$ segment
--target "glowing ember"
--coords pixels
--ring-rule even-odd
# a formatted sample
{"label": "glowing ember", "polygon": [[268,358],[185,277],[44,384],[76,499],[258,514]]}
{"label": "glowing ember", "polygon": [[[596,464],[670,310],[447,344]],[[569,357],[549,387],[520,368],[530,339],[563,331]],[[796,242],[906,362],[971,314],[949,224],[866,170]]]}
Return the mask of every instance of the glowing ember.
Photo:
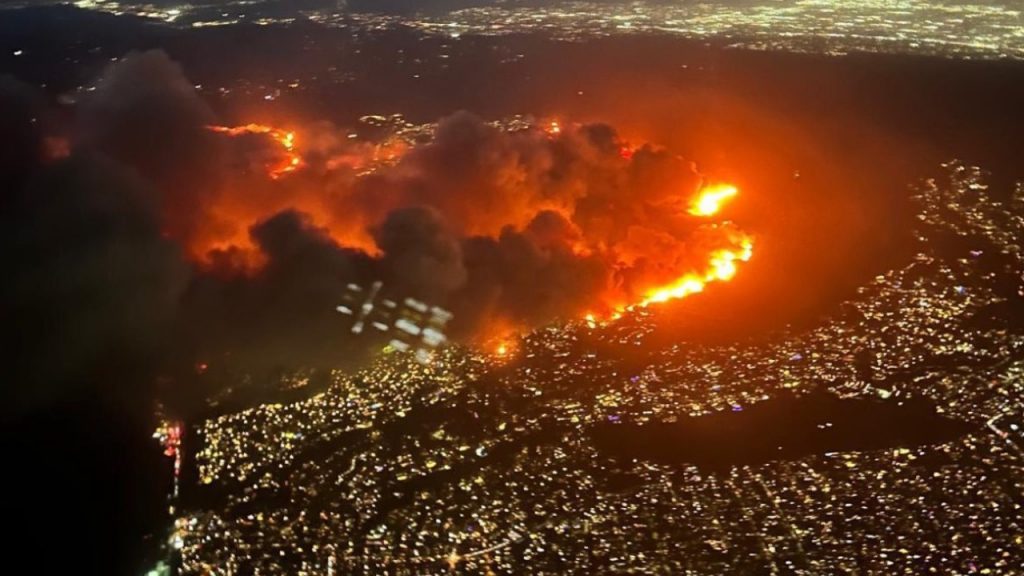
{"label": "glowing ember", "polygon": [[[639,273],[595,296],[591,305],[600,312],[585,314],[585,325],[593,328],[622,317],[627,311],[700,293],[709,283],[731,281],[742,263],[752,258],[753,240],[732,226],[713,222],[724,205],[739,194],[737,187],[724,183],[703,186],[690,198],[693,183],[700,177],[691,171],[693,178],[682,184],[688,191],[680,195],[677,188],[667,185],[662,193],[663,205],[676,207],[665,224],[635,216],[627,242],[610,241],[600,227],[576,225],[573,209],[574,198],[545,201],[549,197],[559,198],[560,192],[547,190],[544,179],[507,185],[502,177],[485,181],[516,201],[502,207],[510,220],[499,220],[473,210],[463,211],[460,202],[448,206],[444,193],[433,199],[461,234],[495,236],[507,226],[527,228],[524,223],[541,210],[559,213],[566,229],[545,240],[576,259],[593,258],[631,269],[639,259],[652,264],[636,267]],[[339,216],[332,198],[296,190],[294,194],[270,201],[261,196],[258,201],[245,196],[231,196],[210,210],[220,220],[238,225],[194,238],[192,251],[198,259],[207,258],[218,248],[240,270],[257,270],[264,262],[248,233],[247,223],[260,221],[288,207],[309,214],[316,227],[322,227],[339,245],[358,249],[373,257],[380,251],[367,229],[393,206],[355,206],[357,210]],[[356,179],[393,166],[403,173],[432,172],[414,159],[409,166],[398,166],[415,145],[398,138],[379,143],[351,143],[339,153],[331,153],[322,166],[328,170],[349,169]],[[273,140],[270,160],[264,160],[267,177],[277,180],[307,165],[299,150],[297,132],[262,124],[253,123],[234,126],[209,125],[208,130],[230,137],[253,135]],[[511,133],[500,137],[517,139],[515,146],[575,146],[579,125],[548,118],[535,125],[540,133]],[[508,359],[518,354],[518,345],[507,337],[510,330],[496,330],[492,323],[486,331],[492,338],[479,341],[493,358]],[[708,220],[696,228],[700,238],[691,244],[660,226],[673,226],[677,216],[687,215]],[[622,160],[602,168],[632,170],[636,152],[643,149],[618,138],[612,153]],[[323,136],[314,130],[305,137],[304,150],[321,150]],[[396,198],[395,203],[417,200],[418,189],[432,189],[425,184],[410,187],[409,198]],[[541,173],[551,168],[539,166],[533,172]],[[311,156],[317,173],[321,164]],[[692,246],[706,247],[695,253]],[[678,209],[680,198],[687,206]],[[506,322],[495,317],[494,325]],[[435,142],[423,146],[443,146]],[[523,236],[535,233],[531,228]]]}
{"label": "glowing ember", "polygon": [[690,214],[704,217],[716,214],[720,209],[723,203],[737,195],[738,191],[736,187],[722,184],[706,187],[693,202],[689,210]]}
{"label": "glowing ember", "polygon": [[284,153],[284,158],[279,162],[267,166],[269,178],[276,179],[296,170],[303,165],[302,157],[295,151],[296,137],[294,132],[280,129],[260,124],[252,123],[234,127],[214,125],[206,127],[212,131],[225,134],[233,137],[248,134],[265,134],[272,138],[276,143],[280,145]]}

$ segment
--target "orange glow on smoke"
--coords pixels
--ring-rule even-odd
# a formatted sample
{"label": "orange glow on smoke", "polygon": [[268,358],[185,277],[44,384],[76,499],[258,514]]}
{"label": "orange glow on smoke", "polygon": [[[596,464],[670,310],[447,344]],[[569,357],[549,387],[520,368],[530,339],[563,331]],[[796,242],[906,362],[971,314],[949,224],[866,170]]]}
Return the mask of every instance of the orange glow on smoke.
{"label": "orange glow on smoke", "polygon": [[[237,126],[209,125],[207,129],[231,138],[254,134],[266,138],[260,151],[270,145],[270,160],[254,173],[247,171],[223,185],[224,193],[211,199],[207,210],[210,223],[187,240],[190,254],[199,262],[217,264],[227,257],[239,269],[256,272],[265,261],[249,235],[249,227],[287,208],[309,215],[312,223],[340,245],[376,256],[380,252],[369,230],[385,216],[390,199],[381,199],[381,206],[364,207],[356,201],[349,203],[361,209],[341,210],[358,179],[381,170],[395,169],[389,175],[399,183],[418,171],[400,164],[419,145],[396,137],[380,143],[353,143],[325,149],[324,134],[311,127],[301,133],[254,122]],[[739,195],[738,187],[724,183],[707,185],[694,192],[700,177],[691,170],[688,177],[657,184],[659,206],[667,206],[668,222],[630,228],[628,242],[609,241],[601,225],[575,227],[558,240],[560,248],[579,258],[590,257],[637,272],[614,285],[610,282],[587,304],[591,312],[582,317],[590,328],[621,318],[626,311],[687,297],[704,291],[709,283],[731,281],[753,254],[754,239],[727,223],[715,222],[722,208]],[[534,182],[506,185],[507,177],[493,185],[512,201],[488,213],[449,206],[445,214],[461,234],[498,237],[507,225],[521,229],[542,209],[559,213],[566,221],[573,222],[573,198],[550,201],[544,190],[521,190],[515,186],[544,186]],[[518,347],[509,334],[524,327],[507,320],[490,319],[487,331],[489,338],[478,342],[496,358],[514,358]],[[531,137],[545,146],[550,141],[573,143],[578,125],[545,119]],[[628,169],[640,148],[620,139],[607,157],[614,161],[610,169]],[[700,218],[694,240],[675,235],[674,222],[689,221],[677,232],[690,233],[690,217]],[[264,179],[279,180],[303,168],[302,176],[271,183]],[[517,167],[525,174],[532,174],[533,166]],[[514,162],[530,162],[530,155],[519,156]],[[339,174],[325,179],[324,174],[338,170]]]}
{"label": "orange glow on smoke", "polygon": [[734,186],[724,184],[720,184],[704,188],[692,203],[689,212],[692,215],[704,217],[710,216],[716,214],[724,203],[738,194],[738,189]]}
{"label": "orange glow on smoke", "polygon": [[206,127],[212,131],[225,134],[233,137],[248,134],[265,134],[271,137],[276,143],[280,145],[284,153],[284,158],[279,162],[267,166],[268,176],[273,179],[277,179],[300,168],[303,163],[302,157],[295,151],[296,137],[294,132],[254,123],[233,127],[214,125]]}
{"label": "orange glow on smoke", "polygon": [[[316,132],[306,133],[254,122],[235,126],[209,125],[205,129],[228,138],[252,136],[264,139],[270,155],[246,152],[246,158],[257,162],[256,172],[240,171],[228,172],[218,194],[214,194],[206,201],[204,221],[185,240],[189,255],[199,264],[215,264],[214,258],[230,252],[230,261],[235,269],[256,272],[264,263],[263,257],[250,236],[250,227],[284,210],[292,209],[309,216],[314,226],[323,229],[337,244],[373,255],[377,253],[377,248],[368,230],[372,222],[359,212],[340,212],[336,207],[337,197],[326,190],[287,176],[307,173],[313,176],[323,175],[317,170],[358,172],[382,160],[376,156],[383,154],[396,157],[405,152],[403,147],[388,147],[352,146],[338,153],[332,153],[320,163],[307,161],[305,154],[311,150],[322,153]],[[280,193],[285,185],[287,194]]]}

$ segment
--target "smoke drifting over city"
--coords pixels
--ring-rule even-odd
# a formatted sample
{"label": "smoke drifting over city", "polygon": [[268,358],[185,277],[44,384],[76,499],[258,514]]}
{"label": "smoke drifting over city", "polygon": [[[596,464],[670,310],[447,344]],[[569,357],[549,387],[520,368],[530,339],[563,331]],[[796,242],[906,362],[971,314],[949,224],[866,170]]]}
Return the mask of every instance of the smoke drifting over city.
{"label": "smoke drifting over city", "polygon": [[546,0],[0,0],[0,218],[5,384],[0,387],[0,450],[10,471],[4,508],[7,564],[89,574],[522,574],[1011,573],[1021,556],[1024,426],[1024,219],[1024,44],[1017,1]]}
{"label": "smoke drifting over city", "polygon": [[[280,128],[223,128],[180,69],[162,52],[131,53],[111,66],[70,112],[45,107],[24,89],[8,82],[4,98],[21,106],[5,106],[18,154],[35,152],[32,167],[6,197],[15,258],[30,270],[60,268],[61,273],[16,275],[12,294],[19,313],[54,319],[40,325],[48,342],[88,339],[88,346],[56,346],[95,358],[105,347],[140,346],[211,362],[225,355],[280,364],[338,362],[358,347],[334,309],[347,284],[383,283],[385,292],[397,298],[415,297],[453,311],[452,338],[485,339],[559,318],[614,313],[687,274],[716,279],[704,272],[712,252],[749,250],[750,239],[735,226],[688,213],[687,205],[706,183],[690,163],[654,145],[626,143],[607,125],[561,126],[555,121],[509,131],[463,111],[440,120],[429,143],[373,142],[348,138],[346,130],[325,124]],[[52,276],[64,279],[59,289],[46,285]],[[4,167],[9,180],[23,162]],[[22,359],[37,363],[39,354],[28,353]],[[78,313],[82,321],[57,322]]]}

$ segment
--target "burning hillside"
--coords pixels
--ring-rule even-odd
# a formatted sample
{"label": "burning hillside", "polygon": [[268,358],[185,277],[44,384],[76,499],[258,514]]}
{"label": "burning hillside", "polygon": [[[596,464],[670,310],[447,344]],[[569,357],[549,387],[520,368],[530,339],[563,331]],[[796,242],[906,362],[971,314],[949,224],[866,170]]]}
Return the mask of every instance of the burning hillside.
{"label": "burning hillside", "polygon": [[[368,117],[375,130],[298,121],[273,123],[257,117],[236,125],[218,119],[177,66],[159,52],[131,54],[111,65],[76,111],[74,125],[57,127],[52,134],[71,134],[66,152],[54,157],[40,144],[39,161],[55,173],[75,165],[86,178],[91,162],[107,162],[104,174],[124,173],[119,182],[158,229],[157,243],[175,246],[186,262],[167,263],[175,275],[186,271],[183,290],[165,294],[168,309],[152,311],[172,319],[187,358],[210,360],[229,353],[238,360],[330,363],[355,346],[332,312],[346,286],[383,283],[382,296],[418,298],[452,311],[449,337],[480,341],[561,318],[616,318],[631,308],[669,301],[702,291],[709,283],[729,281],[752,254],[753,238],[727,219],[730,203],[741,193],[734,187],[708,180],[689,162],[657,144],[627,141],[608,124],[522,118],[488,122],[463,111],[418,127],[383,116]],[[106,210],[100,182],[60,182],[61,191],[85,185],[83,200]],[[126,217],[112,222],[119,225],[141,220]]]}
{"label": "burning hillside", "polygon": [[[208,127],[231,138],[261,136],[263,146],[249,144],[243,151],[261,171],[245,175],[246,184],[228,183],[217,203],[221,238],[212,229],[199,232],[210,243],[196,250],[199,262],[224,264],[227,253],[234,257],[228,261],[265,264],[267,255],[242,232],[286,208],[308,214],[306,222],[343,249],[353,249],[388,265],[384,271],[398,287],[410,282],[407,292],[445,301],[472,292],[483,298],[480,325],[524,326],[558,315],[583,315],[586,310],[601,310],[603,316],[614,316],[630,308],[668,301],[702,291],[707,283],[730,280],[753,252],[753,240],[731,223],[714,219],[739,190],[726,184],[707,185],[690,164],[653,145],[634,146],[621,140],[610,126],[546,121],[526,126],[488,123],[464,113],[440,120],[428,142],[395,146],[395,135],[383,142],[367,142],[314,126],[311,139],[294,131],[259,124]],[[516,309],[520,297],[539,303],[542,313]],[[533,282],[515,277],[515,269],[545,271]],[[390,150],[389,163],[379,162],[383,148]],[[385,233],[389,222],[404,229]],[[268,192],[241,193],[254,187]]]}

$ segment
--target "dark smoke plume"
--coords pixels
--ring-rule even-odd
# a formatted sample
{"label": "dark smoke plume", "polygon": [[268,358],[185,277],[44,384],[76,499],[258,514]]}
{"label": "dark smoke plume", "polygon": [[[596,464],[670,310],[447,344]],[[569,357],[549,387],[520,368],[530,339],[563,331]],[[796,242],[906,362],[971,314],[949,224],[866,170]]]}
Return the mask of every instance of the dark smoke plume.
{"label": "dark smoke plume", "polygon": [[179,299],[189,274],[177,245],[160,233],[159,193],[136,171],[84,145],[68,155],[51,155],[46,143],[53,135],[47,119],[46,102],[28,91],[5,82],[0,94],[0,122],[9,140],[0,167],[5,187],[0,237],[5,273],[0,294],[3,304],[2,323],[7,332],[3,353],[4,379],[0,409],[0,446],[12,471],[6,486],[10,496],[3,508],[4,517],[16,527],[7,544],[34,563],[46,559],[49,569],[111,574],[135,572],[146,549],[142,537],[158,526],[162,513],[158,469],[160,458],[148,441],[154,408],[153,379],[164,354],[175,345],[166,338],[179,316]]}
{"label": "dark smoke plume", "polygon": [[[9,330],[3,403],[5,448],[24,471],[19,488],[26,494],[62,494],[47,502],[24,497],[15,512],[34,533],[47,533],[46,518],[68,516],[68,529],[50,530],[87,572],[122,573],[128,566],[111,566],[111,558],[131,560],[154,512],[138,504],[156,466],[147,442],[157,398],[153,382],[171,382],[161,399],[171,414],[188,417],[206,409],[205,400],[217,391],[198,385],[197,366],[231,366],[253,373],[301,367],[343,367],[358,363],[383,342],[352,334],[349,320],[334,311],[347,287],[382,282],[389,298],[419,298],[454,312],[449,337],[480,341],[501,333],[630,302],[646,288],[704,264],[708,248],[729,240],[730,229],[697,222],[685,213],[685,202],[703,181],[691,164],[653,146],[634,147],[605,124],[505,131],[465,111],[440,120],[430,143],[379,148],[328,124],[294,127],[297,145],[284,129],[235,133],[210,129],[221,124],[177,65],[161,52],[132,53],[112,64],[72,110],[62,110],[26,86],[0,78],[0,175],[4,183],[1,235],[5,268],[3,325]],[[74,540],[83,520],[118,508],[132,511],[109,519],[107,546]],[[267,166],[286,166],[295,157],[295,168],[268,175]],[[17,439],[32,434],[32,448]],[[394,160],[374,165],[382,154]]]}
{"label": "dark smoke plume", "polygon": [[[733,243],[736,229],[699,222],[686,213],[686,203],[703,181],[692,165],[660,148],[628,144],[608,124],[568,125],[558,130],[503,130],[465,111],[440,119],[430,143],[392,149],[396,161],[365,172],[379,150],[328,124],[294,127],[297,149],[282,148],[284,129],[227,134],[209,129],[220,123],[177,65],[161,52],[131,53],[109,67],[75,110],[73,124],[56,128],[30,118],[46,118],[46,109],[22,87],[0,84],[9,106],[0,122],[26,144],[11,149],[15,159],[0,166],[18,191],[5,198],[13,224],[5,229],[15,266],[9,301],[17,303],[16,325],[33,326],[18,355],[25,366],[41,365],[54,348],[62,351],[38,371],[40,383],[72,380],[113,358],[132,357],[155,370],[175,372],[198,363],[280,366],[330,366],[351,363],[380,343],[355,341],[334,309],[349,283],[367,286],[381,280],[392,298],[417,297],[455,312],[451,337],[483,340],[509,328],[523,328],[634,302],[645,290],[705,266],[708,250]],[[70,133],[69,157],[45,155],[46,138]],[[289,173],[268,174],[264,167],[278,164],[295,152],[301,166]],[[46,398],[44,386],[25,396]]]}

